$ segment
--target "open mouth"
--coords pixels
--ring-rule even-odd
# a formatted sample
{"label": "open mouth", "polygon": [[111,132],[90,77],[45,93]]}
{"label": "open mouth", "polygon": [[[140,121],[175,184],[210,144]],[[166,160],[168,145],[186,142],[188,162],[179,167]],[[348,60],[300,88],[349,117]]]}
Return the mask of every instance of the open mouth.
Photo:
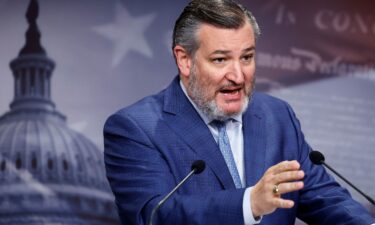
{"label": "open mouth", "polygon": [[227,94],[238,94],[240,92],[241,88],[233,88],[229,89],[224,89],[220,90],[220,93]]}

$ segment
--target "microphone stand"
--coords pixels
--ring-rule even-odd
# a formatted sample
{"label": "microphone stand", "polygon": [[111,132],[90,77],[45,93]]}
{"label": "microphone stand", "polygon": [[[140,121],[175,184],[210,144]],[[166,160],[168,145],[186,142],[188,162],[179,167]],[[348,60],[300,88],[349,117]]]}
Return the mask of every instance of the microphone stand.
{"label": "microphone stand", "polygon": [[337,172],[331,167],[323,161],[320,162],[325,166],[331,171],[343,180],[348,184],[354,189],[358,192],[364,197],[373,205],[375,206],[375,201],[369,196],[364,193],[359,189],[355,186],[349,181]]}
{"label": "microphone stand", "polygon": [[202,172],[205,168],[205,162],[202,160],[198,160],[194,162],[193,162],[190,173],[170,192],[154,207],[151,213],[151,214],[148,225],[152,225],[153,223],[153,219],[157,211],[170,197],[173,193],[175,193],[180,186],[185,183],[185,181],[189,179],[193,174],[198,174]]}

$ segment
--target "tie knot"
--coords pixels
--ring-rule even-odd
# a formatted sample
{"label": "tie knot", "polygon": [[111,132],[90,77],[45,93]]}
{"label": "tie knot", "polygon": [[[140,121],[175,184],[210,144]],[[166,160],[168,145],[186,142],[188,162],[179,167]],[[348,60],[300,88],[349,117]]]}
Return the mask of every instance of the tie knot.
{"label": "tie knot", "polygon": [[211,123],[211,124],[220,130],[220,129],[225,128],[226,122],[228,121],[213,120]]}

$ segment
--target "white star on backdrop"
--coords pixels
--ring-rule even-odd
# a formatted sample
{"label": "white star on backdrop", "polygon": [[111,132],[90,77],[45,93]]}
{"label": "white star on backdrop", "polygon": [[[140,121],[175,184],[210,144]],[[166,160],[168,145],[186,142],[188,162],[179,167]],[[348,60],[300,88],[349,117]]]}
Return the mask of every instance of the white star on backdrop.
{"label": "white star on backdrop", "polygon": [[138,17],[132,17],[123,5],[118,1],[116,5],[116,10],[115,21],[109,24],[98,26],[93,28],[95,32],[112,41],[114,45],[114,49],[112,61],[112,67],[116,67],[127,53],[132,50],[151,58],[153,57],[153,53],[146,39],[144,34],[146,30],[151,24],[155,18],[156,14],[149,14],[144,16]]}

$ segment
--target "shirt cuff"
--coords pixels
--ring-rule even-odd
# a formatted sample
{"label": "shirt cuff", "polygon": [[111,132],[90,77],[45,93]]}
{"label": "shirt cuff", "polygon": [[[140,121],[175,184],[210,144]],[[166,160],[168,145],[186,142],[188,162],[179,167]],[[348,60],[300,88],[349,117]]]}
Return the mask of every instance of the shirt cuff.
{"label": "shirt cuff", "polygon": [[261,222],[262,218],[263,217],[255,218],[254,219],[253,215],[251,207],[251,191],[253,187],[250,187],[245,190],[245,191],[243,199],[243,210],[244,224],[247,225],[258,224]]}

